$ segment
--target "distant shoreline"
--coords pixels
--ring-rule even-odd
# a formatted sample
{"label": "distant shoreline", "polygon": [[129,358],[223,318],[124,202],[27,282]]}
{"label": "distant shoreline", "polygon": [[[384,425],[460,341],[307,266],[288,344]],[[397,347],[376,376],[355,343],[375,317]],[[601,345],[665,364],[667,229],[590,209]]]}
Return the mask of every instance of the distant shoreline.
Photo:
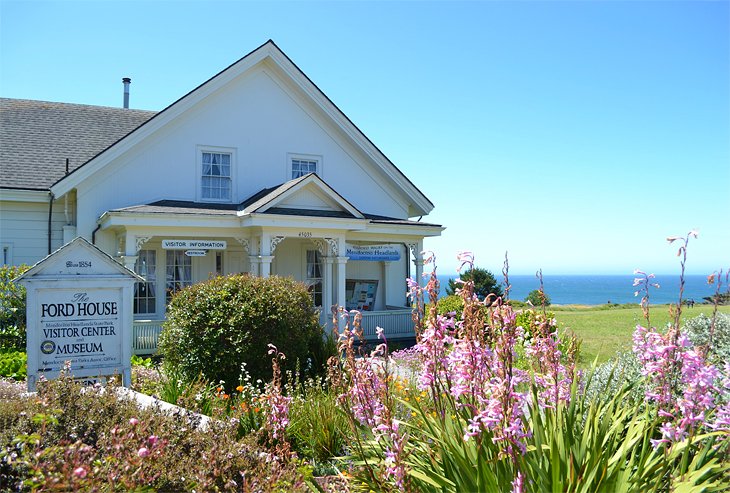
{"label": "distant shoreline", "polygon": [[[635,292],[641,290],[642,286],[633,286],[634,275],[545,275],[543,279],[544,288],[553,305],[571,305],[604,306],[608,304],[639,304],[644,291],[635,296]],[[657,275],[651,282],[660,284],[660,288],[651,287],[649,291],[650,305],[666,305],[677,302],[679,298],[679,275]],[[705,298],[715,294],[715,286],[707,284],[705,275],[687,275],[685,279],[683,301],[692,300],[697,304],[703,304]],[[539,288],[540,284],[534,275],[513,275],[509,277],[511,286],[510,299],[523,301],[531,291]],[[437,275],[440,282],[440,297],[445,296],[449,278],[456,278],[452,275]],[[501,276],[496,276],[498,281],[502,282]]]}

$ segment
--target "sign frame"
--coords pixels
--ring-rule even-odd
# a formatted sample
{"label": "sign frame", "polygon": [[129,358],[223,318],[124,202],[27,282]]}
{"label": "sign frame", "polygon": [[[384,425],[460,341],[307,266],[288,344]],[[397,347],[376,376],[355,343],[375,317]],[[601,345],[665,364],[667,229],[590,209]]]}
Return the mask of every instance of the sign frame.
{"label": "sign frame", "polygon": [[26,287],[27,350],[27,383],[29,391],[35,391],[40,376],[50,379],[58,378],[67,360],[71,362],[71,373],[74,378],[87,380],[120,375],[124,386],[131,386],[131,366],[133,327],[133,286],[143,279],[80,236],[36,264],[15,280]]}

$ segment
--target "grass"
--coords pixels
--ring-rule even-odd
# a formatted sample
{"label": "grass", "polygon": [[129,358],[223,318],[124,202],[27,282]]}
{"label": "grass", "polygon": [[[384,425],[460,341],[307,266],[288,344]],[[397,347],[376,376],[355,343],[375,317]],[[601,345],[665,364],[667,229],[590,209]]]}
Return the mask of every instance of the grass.
{"label": "grass", "polygon": [[[617,351],[631,348],[633,333],[637,324],[644,321],[641,309],[638,305],[622,305],[610,308],[603,306],[586,306],[576,305],[552,306],[548,309],[554,312],[561,331],[567,328],[571,330],[582,340],[581,353],[581,366],[589,366],[597,356],[599,364],[611,358]],[[657,327],[663,327],[670,322],[669,305],[653,305],[650,312],[651,324]],[[713,309],[711,305],[696,305],[691,308],[683,306],[682,321],[703,314],[710,316]],[[717,311],[730,314],[730,306],[720,306]]]}

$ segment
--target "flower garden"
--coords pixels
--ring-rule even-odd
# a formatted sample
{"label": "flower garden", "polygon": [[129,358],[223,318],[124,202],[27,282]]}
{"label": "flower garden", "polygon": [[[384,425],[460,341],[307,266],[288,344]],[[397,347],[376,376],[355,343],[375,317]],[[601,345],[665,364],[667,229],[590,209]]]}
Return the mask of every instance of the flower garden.
{"label": "flower garden", "polygon": [[[141,409],[132,401],[118,397],[111,386],[82,387],[71,378],[73,367],[62,378],[41,384],[37,394],[27,395],[6,379],[0,387],[0,486],[9,491],[270,491],[629,492],[730,491],[730,319],[716,310],[702,321],[682,321],[681,298],[675,307],[673,321],[665,328],[652,327],[651,306],[652,275],[637,271],[636,285],[645,319],[634,331],[632,352],[603,365],[582,368],[577,364],[579,340],[558,334],[557,323],[542,306],[526,317],[509,303],[509,276],[505,266],[505,297],[478,300],[469,281],[458,290],[464,302],[460,318],[437,310],[438,281],[434,267],[425,288],[410,282],[416,345],[401,351],[390,351],[386,332],[380,331],[378,347],[367,350],[360,342],[359,320],[338,329],[325,366],[300,368],[278,346],[268,345],[271,378],[259,379],[241,365],[236,382],[213,380],[138,358],[133,369],[133,388],[212,419],[203,422],[193,414],[166,414],[154,409]],[[690,235],[679,240],[683,269]],[[462,254],[462,267],[473,267],[473,256]],[[711,276],[720,293],[723,273]],[[343,320],[341,309],[333,320]]]}

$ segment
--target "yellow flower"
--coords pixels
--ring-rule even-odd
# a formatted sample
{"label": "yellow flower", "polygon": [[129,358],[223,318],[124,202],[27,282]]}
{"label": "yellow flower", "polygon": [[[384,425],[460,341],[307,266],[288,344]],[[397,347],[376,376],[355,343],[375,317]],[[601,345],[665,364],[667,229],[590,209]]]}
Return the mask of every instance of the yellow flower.
{"label": "yellow flower", "polygon": [[242,392],[244,389],[245,388],[241,385],[240,385],[235,389],[239,392]]}

